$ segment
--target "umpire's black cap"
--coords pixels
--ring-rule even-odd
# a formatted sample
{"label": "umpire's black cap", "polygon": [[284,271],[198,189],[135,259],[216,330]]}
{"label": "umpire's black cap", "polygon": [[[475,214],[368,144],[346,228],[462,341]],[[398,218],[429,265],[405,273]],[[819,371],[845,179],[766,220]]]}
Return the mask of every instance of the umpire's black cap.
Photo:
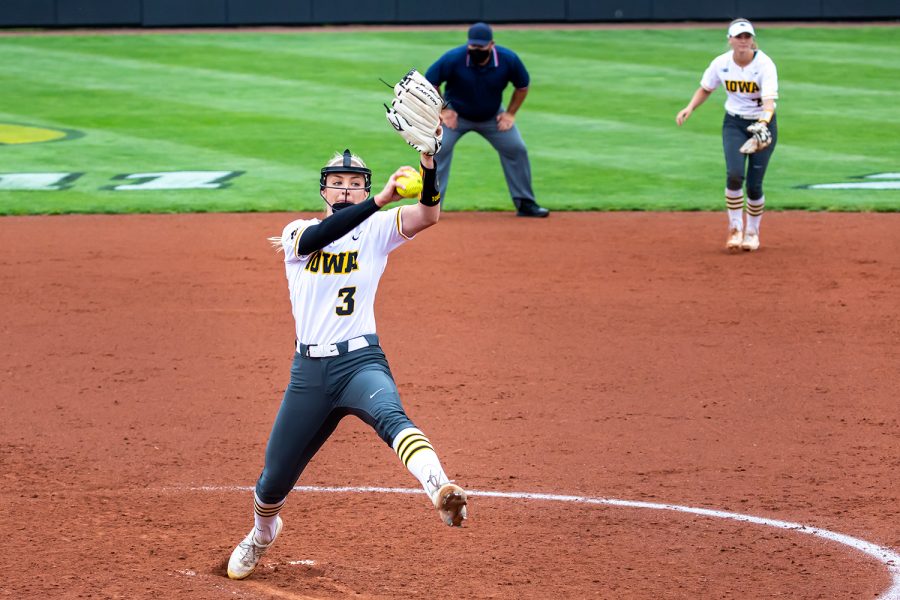
{"label": "umpire's black cap", "polygon": [[478,22],[470,27],[468,31],[468,44],[478,46],[486,46],[493,40],[491,26],[483,22]]}

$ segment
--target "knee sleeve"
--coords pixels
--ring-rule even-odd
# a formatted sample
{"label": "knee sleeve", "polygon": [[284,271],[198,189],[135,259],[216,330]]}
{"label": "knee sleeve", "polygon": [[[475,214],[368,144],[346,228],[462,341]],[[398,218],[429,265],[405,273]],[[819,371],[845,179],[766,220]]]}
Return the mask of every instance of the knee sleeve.
{"label": "knee sleeve", "polygon": [[763,197],[763,188],[761,182],[753,184],[748,182],[747,191],[747,196],[749,200],[753,201]]}
{"label": "knee sleeve", "polygon": [[743,187],[743,183],[744,179],[742,174],[738,173],[727,173],[726,185],[727,189],[734,190],[741,190]]}

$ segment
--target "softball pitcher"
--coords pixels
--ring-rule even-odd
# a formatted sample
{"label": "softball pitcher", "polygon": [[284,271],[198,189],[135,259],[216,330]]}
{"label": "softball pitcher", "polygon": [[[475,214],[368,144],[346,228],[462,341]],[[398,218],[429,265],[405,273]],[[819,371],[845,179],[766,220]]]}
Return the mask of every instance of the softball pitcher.
{"label": "softball pitcher", "polygon": [[[727,173],[725,195],[729,224],[726,248],[730,251],[756,251],[760,245],[759,232],[765,201],[762,185],[767,166],[777,141],[777,124],[775,116],[775,101],[778,96],[777,72],[774,62],[756,46],[754,27],[747,19],[737,19],[729,24],[727,35],[731,50],[715,58],[704,73],[698,88],[687,106],[676,115],[676,123],[680,126],[688,119],[694,110],[704,102],[717,87],[724,86],[727,94],[722,134]],[[746,209],[746,228],[743,224],[745,171],[747,196]]]}
{"label": "softball pitcher", "polygon": [[398,390],[376,334],[373,301],[390,252],[439,221],[440,201],[433,155],[420,153],[423,188],[419,203],[380,211],[386,204],[400,200],[397,178],[415,170],[404,166],[393,173],[380,193],[370,198],[371,172],[360,158],[347,151],[331,160],[321,171],[320,194],[326,203],[324,219],[294,220],[272,242],[285,252],[284,260],[296,331],[296,346],[290,380],[266,447],[265,464],[254,491],[254,526],[232,553],[227,567],[228,576],[234,580],[248,577],[282,530],[281,508],[303,470],[345,415],[353,414],[372,426],[422,485],[446,525],[460,526],[467,516],[467,497],[463,489],[449,481],[428,438],[406,417]]}

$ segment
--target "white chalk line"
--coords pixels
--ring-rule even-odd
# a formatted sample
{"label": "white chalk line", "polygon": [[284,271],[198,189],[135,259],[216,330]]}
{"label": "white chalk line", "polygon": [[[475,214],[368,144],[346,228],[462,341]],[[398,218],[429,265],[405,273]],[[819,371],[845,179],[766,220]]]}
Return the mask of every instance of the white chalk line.
{"label": "white chalk line", "polygon": [[[803,524],[760,517],[739,513],[670,504],[569,495],[521,492],[504,492],[477,490],[467,490],[467,495],[499,498],[520,499],[612,506],[643,509],[664,510],[762,525],[818,537],[847,546],[868,555],[884,565],[891,576],[892,584],[882,595],[878,596],[878,600],[900,600],[900,555],[892,550],[862,539],[820,528]],[[422,489],[346,486],[340,487],[306,486],[297,486],[292,489],[297,492],[320,493],[363,493],[424,494]],[[253,491],[252,486],[198,486],[186,488],[174,488],[180,491]]]}

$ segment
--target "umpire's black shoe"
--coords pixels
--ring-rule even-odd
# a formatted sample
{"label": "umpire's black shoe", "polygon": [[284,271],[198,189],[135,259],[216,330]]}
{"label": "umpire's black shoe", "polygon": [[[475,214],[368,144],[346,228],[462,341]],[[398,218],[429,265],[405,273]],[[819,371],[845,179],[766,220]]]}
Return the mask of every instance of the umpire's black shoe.
{"label": "umpire's black shoe", "polygon": [[522,217],[530,217],[543,218],[548,216],[550,212],[549,210],[539,206],[535,201],[526,199],[514,199],[514,203],[517,208],[517,216]]}

